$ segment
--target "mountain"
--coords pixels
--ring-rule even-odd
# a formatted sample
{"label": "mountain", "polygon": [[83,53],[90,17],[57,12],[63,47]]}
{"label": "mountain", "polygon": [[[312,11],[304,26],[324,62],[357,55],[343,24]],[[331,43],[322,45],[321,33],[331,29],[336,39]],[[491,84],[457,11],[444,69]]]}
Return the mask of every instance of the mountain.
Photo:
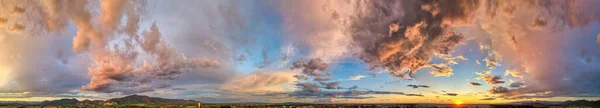
{"label": "mountain", "polygon": [[196,104],[199,102],[197,101],[191,100],[173,99],[169,99],[152,97],[140,95],[131,95],[129,96],[128,96],[120,98],[115,98],[107,100],[108,101],[112,101],[117,103],[118,104]]}
{"label": "mountain", "polygon": [[530,100],[526,101],[522,101],[512,102],[508,104],[523,105],[560,105],[577,106],[600,106],[600,100],[593,101],[583,100],[568,100],[563,102],[557,101],[545,101],[539,100],[531,101],[533,100]]}
{"label": "mountain", "polygon": [[76,99],[64,99],[48,101],[44,101],[39,104],[43,105],[78,105],[82,106],[91,105],[105,105],[126,104],[196,104],[200,102],[198,101],[191,100],[173,99],[169,99],[153,97],[146,96],[140,95],[131,95],[125,97],[119,98],[115,98],[104,101],[100,100],[92,100],[94,101],[87,100],[79,101]]}
{"label": "mountain", "polygon": [[41,104],[46,105],[74,105],[78,103],[79,101],[76,99],[59,99],[61,100],[45,101],[41,102]]}
{"label": "mountain", "polygon": [[507,104],[518,105],[528,105],[536,107],[542,107],[548,105],[559,105],[563,103],[559,101],[553,101],[537,100],[528,100],[524,101],[521,101],[511,102]]}
{"label": "mountain", "polygon": [[577,100],[573,101],[570,100],[566,101],[562,104],[565,105],[577,105],[592,106],[600,106],[600,100],[593,101],[583,100]]}

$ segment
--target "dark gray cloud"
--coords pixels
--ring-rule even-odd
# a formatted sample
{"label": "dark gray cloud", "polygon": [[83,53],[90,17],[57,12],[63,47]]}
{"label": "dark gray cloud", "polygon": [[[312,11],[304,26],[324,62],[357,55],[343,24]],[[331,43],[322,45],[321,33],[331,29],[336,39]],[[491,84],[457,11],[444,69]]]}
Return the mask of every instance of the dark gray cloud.
{"label": "dark gray cloud", "polygon": [[495,100],[497,98],[493,97],[489,97],[487,98],[483,98],[479,100]]}
{"label": "dark gray cloud", "polygon": [[172,88],[172,90],[188,90],[185,88]]}
{"label": "dark gray cloud", "polygon": [[358,86],[355,85],[353,86],[347,89],[352,90],[358,89]]}
{"label": "dark gray cloud", "polygon": [[416,85],[411,84],[407,85],[407,87],[418,88],[428,88],[431,86],[423,85]]}
{"label": "dark gray cloud", "polygon": [[340,82],[331,82],[329,83],[321,83],[321,86],[322,84],[325,88],[326,89],[337,89],[342,87],[339,86]]}
{"label": "dark gray cloud", "polygon": [[321,90],[312,92],[302,91],[297,91],[290,93],[289,92],[289,96],[300,98],[331,98],[346,97],[344,98],[356,97],[360,98],[364,96],[365,95],[379,94],[380,95],[395,95],[414,96],[418,96],[422,97],[424,95],[418,94],[409,94],[401,92],[383,91],[363,90],[357,90],[337,91],[332,91],[326,90],[322,91]]}
{"label": "dark gray cloud", "polygon": [[524,83],[517,81],[518,82],[513,82],[509,84],[509,87],[516,88],[523,87],[524,85]]}
{"label": "dark gray cloud", "polygon": [[303,59],[292,63],[291,69],[298,69],[302,70],[303,75],[310,76],[317,78],[326,77],[330,76],[330,73],[326,72],[328,66],[329,65],[319,58],[314,58],[310,59]]}
{"label": "dark gray cloud", "polygon": [[[327,89],[325,85],[320,85],[315,83],[309,82],[301,82],[296,84],[298,90],[290,92],[269,92],[262,94],[254,94],[257,96],[283,97],[289,97],[303,99],[327,100],[334,100],[335,98],[352,99],[365,99],[374,98],[374,96],[367,96],[370,95],[396,95],[413,96],[417,96],[421,97],[424,95],[418,94],[412,94],[400,92],[392,91],[378,91],[361,88],[357,86],[353,86],[347,89],[342,89],[345,87],[340,87],[338,86],[334,89]],[[328,84],[336,84],[335,82]]]}
{"label": "dark gray cloud", "polygon": [[453,93],[447,93],[444,95],[451,96],[457,96],[459,94]]}
{"label": "dark gray cloud", "polygon": [[469,82],[470,85],[475,86],[481,86],[482,84],[474,82]]}
{"label": "dark gray cloud", "polygon": [[298,93],[303,94],[309,94],[316,93],[321,91],[320,86],[317,85],[317,84],[309,82],[301,82],[303,83],[299,83],[295,84],[296,86],[300,88],[300,90],[298,90]]}
{"label": "dark gray cloud", "polygon": [[489,90],[488,91],[489,93],[494,94],[498,94],[505,93],[509,92],[509,89],[501,86],[494,86]]}
{"label": "dark gray cloud", "polygon": [[296,86],[301,89],[296,91],[292,94],[300,96],[305,95],[333,95],[331,94],[321,94],[319,93],[323,90],[320,88],[327,89],[339,89],[343,88],[339,86],[341,82],[325,82],[332,79],[331,77],[331,73],[327,72],[328,63],[325,63],[322,59],[318,58],[313,58],[311,59],[303,59],[296,61],[292,63],[291,69],[298,69],[302,70],[302,74],[294,76],[295,77],[299,79],[307,80],[309,78],[315,78],[311,80],[313,81],[301,82],[297,83]]}

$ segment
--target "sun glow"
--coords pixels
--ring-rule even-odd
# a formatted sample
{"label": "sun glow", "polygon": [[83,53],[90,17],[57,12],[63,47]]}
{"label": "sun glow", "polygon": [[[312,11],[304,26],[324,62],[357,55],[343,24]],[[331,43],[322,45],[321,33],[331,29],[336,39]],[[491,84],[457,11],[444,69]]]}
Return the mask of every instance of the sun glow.
{"label": "sun glow", "polygon": [[8,81],[7,82],[9,70],[5,68],[0,68],[0,87],[6,84]]}
{"label": "sun glow", "polygon": [[460,105],[464,103],[463,102],[459,100],[454,102],[456,105]]}

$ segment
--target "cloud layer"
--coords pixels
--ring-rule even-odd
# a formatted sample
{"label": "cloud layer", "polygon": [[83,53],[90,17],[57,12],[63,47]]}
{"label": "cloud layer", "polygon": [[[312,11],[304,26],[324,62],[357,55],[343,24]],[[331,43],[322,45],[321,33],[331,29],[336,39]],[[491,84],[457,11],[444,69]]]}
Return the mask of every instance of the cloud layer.
{"label": "cloud layer", "polygon": [[452,32],[452,27],[461,25],[470,21],[475,11],[479,6],[479,1],[462,1],[455,1],[457,2],[437,1],[426,2],[422,1],[374,1],[363,4],[366,8],[366,12],[360,14],[359,18],[353,26],[353,38],[358,48],[363,49],[358,54],[359,58],[370,64],[373,68],[391,71],[390,75],[404,78],[405,75],[411,75],[422,68],[427,67],[434,67],[436,76],[446,76],[452,73],[452,69],[447,66],[440,67],[436,66],[432,66],[430,62],[432,57],[439,57],[450,56],[456,46],[462,43],[464,38],[462,35]]}
{"label": "cloud layer", "polygon": [[[346,1],[342,0],[265,1],[197,1],[193,0],[171,1],[136,0],[130,1],[115,0],[81,1],[48,0],[44,1],[25,0],[15,1],[8,0],[1,3],[0,12],[0,98],[57,97],[89,97],[85,93],[103,94],[100,98],[136,93],[166,96],[238,101],[250,99],[289,101],[308,100],[316,102],[334,102],[338,99],[347,100],[366,100],[393,95],[427,97],[428,92],[406,93],[400,91],[412,91],[416,88],[447,89],[448,85],[472,87],[474,91],[481,87],[492,87],[475,92],[491,96],[477,97],[483,100],[561,97],[600,97],[598,79],[600,52],[597,48],[600,42],[598,20],[600,13],[595,5],[600,2],[592,0],[538,0],[516,1],[486,0],[405,0],[401,1],[371,0]],[[389,86],[376,84],[382,80],[411,81],[426,85]],[[443,96],[463,97],[471,94],[443,92]],[[379,78],[378,73],[387,73],[394,79]],[[467,74],[473,76],[465,80],[454,80]],[[424,76],[418,71],[428,71],[432,76]],[[374,74],[374,78],[366,78],[365,74]],[[450,80],[452,82],[431,82]]]}

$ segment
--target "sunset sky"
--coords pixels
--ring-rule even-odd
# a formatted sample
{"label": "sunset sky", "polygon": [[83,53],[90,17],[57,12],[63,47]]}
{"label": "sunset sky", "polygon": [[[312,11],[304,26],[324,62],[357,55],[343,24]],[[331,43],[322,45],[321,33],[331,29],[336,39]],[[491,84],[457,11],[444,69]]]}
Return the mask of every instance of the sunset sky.
{"label": "sunset sky", "polygon": [[466,103],[504,103],[533,100],[558,101],[585,99],[590,100],[600,100],[600,0],[383,0],[147,0],[0,0],[0,101],[39,101],[69,98],[102,100],[135,94],[174,99],[190,99],[212,103],[261,102],[354,103],[453,103],[459,101]]}

